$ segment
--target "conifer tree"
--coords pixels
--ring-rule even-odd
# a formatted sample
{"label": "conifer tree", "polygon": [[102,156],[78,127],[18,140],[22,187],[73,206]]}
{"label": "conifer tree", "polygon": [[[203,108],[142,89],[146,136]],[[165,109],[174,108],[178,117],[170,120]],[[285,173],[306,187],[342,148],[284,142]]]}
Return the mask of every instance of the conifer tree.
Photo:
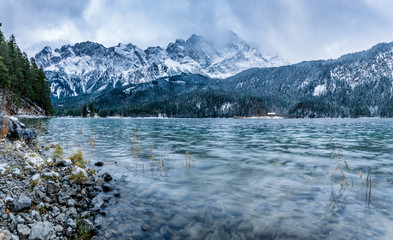
{"label": "conifer tree", "polygon": [[[17,44],[15,36],[11,35],[9,41],[6,41],[0,28],[0,87],[0,88],[10,90],[12,94],[19,98],[24,98],[32,101],[45,110],[47,115],[50,115],[54,113],[50,98],[50,90],[49,83],[42,68],[39,69],[35,62],[34,58],[28,59],[26,53],[22,53]],[[3,25],[0,22],[0,27]]]}

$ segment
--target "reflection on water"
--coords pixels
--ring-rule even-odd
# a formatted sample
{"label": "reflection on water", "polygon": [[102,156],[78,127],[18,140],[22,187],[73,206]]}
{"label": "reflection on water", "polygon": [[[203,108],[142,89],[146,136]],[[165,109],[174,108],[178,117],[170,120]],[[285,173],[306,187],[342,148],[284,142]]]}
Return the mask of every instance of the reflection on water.
{"label": "reflection on water", "polygon": [[[99,235],[107,239],[261,239],[318,239],[322,238],[339,239],[392,239],[393,165],[393,119],[293,119],[284,120],[186,119],[41,119],[44,130],[40,135],[40,141],[48,143],[60,143],[68,153],[80,148],[90,162],[102,161],[106,163],[99,172],[109,171],[117,178],[116,186],[121,192],[121,197],[109,200],[113,204],[105,209],[107,215],[104,219]],[[372,195],[370,206],[366,200],[368,167],[371,167]],[[37,126],[37,120],[25,120],[32,126]],[[349,182],[343,191],[343,179]]]}

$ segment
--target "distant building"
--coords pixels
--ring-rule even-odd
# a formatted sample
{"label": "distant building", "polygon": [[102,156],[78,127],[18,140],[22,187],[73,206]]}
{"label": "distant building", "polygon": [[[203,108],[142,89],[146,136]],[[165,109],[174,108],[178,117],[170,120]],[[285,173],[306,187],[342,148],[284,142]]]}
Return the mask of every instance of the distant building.
{"label": "distant building", "polygon": [[269,116],[276,116],[276,113],[274,112],[270,112],[266,114]]}

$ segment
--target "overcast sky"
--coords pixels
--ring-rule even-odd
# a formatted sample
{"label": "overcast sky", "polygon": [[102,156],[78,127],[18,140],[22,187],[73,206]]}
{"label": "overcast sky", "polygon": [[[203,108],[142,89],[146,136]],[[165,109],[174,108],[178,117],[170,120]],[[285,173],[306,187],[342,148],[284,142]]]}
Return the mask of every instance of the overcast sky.
{"label": "overcast sky", "polygon": [[166,47],[168,43],[178,38],[186,39],[193,33],[212,39],[220,39],[227,30],[232,30],[242,38],[258,48],[263,53],[276,54],[293,63],[305,60],[335,58],[348,53],[367,49],[380,42],[393,42],[393,1],[383,0],[0,0],[0,20],[3,24],[2,31],[7,38],[13,33],[21,49],[32,56],[48,44],[53,48],[88,40],[101,43],[108,47],[121,43],[132,43],[144,49],[149,46],[159,46]]}

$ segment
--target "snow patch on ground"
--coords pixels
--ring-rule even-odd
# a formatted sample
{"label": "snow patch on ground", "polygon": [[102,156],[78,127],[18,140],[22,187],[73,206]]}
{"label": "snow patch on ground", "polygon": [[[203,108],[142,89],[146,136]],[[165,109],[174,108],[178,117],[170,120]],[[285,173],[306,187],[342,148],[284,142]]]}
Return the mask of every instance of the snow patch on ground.
{"label": "snow patch on ground", "polygon": [[8,167],[9,167],[6,163],[2,163],[1,165],[0,163],[0,174],[2,174],[6,172]]}
{"label": "snow patch on ground", "polygon": [[84,169],[77,166],[75,166],[75,168],[72,173],[72,175],[77,175],[81,173],[85,176],[87,177],[88,176],[86,171]]}
{"label": "snow patch on ground", "polygon": [[58,178],[60,177],[59,173],[52,171],[51,172],[47,172],[43,173],[43,176],[50,178]]}
{"label": "snow patch on ground", "polygon": [[222,105],[220,109],[221,111],[226,112],[232,107],[232,104],[230,103],[226,103]]}
{"label": "snow patch on ground", "polygon": [[24,157],[26,162],[30,165],[34,167],[38,167],[42,166],[45,162],[45,160],[41,158],[38,154],[31,152],[29,153],[25,153]]}
{"label": "snow patch on ground", "polygon": [[313,96],[317,96],[324,95],[326,92],[326,86],[324,83],[323,85],[319,85],[315,87],[313,94]]}
{"label": "snow patch on ground", "polygon": [[36,181],[40,178],[40,174],[36,174],[34,175],[33,175],[31,179],[32,181]]}

